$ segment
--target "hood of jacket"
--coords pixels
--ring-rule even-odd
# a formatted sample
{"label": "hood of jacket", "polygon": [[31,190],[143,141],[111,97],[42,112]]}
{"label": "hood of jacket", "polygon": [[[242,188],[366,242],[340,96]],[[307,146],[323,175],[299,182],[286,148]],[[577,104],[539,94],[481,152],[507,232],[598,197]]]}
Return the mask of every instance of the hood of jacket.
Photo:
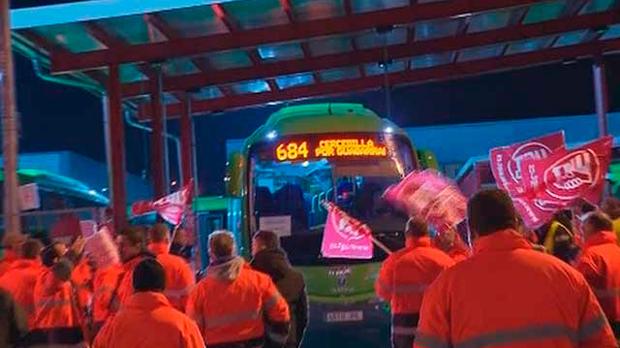
{"label": "hood of jacket", "polygon": [[216,278],[221,280],[230,281],[237,279],[245,262],[243,258],[238,256],[233,257],[214,261],[207,267],[207,276]]}
{"label": "hood of jacket", "polygon": [[276,283],[286,276],[289,271],[290,273],[291,266],[288,260],[286,252],[281,249],[266,249],[257,253],[251,263],[253,268],[261,272],[268,274]]}

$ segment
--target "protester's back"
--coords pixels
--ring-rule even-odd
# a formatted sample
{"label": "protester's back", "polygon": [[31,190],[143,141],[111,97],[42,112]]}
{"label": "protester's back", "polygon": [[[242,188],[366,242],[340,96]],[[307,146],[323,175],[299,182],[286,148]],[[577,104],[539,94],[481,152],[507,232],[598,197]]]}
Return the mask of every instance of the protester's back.
{"label": "protester's back", "polygon": [[476,235],[474,256],[445,271],[431,286],[426,293],[421,310],[421,319],[415,344],[416,348],[445,347],[501,347],[522,348],[562,347],[615,348],[616,344],[611,330],[593,293],[582,276],[567,264],[552,256],[534,251],[528,241],[517,231],[516,214],[510,198],[503,191],[493,190],[480,192],[469,203],[469,225]]}
{"label": "protester's back", "polygon": [[253,253],[254,257],[251,263],[252,267],[257,270],[269,275],[274,282],[278,290],[287,302],[289,306],[291,318],[291,327],[286,347],[298,347],[302,341],[306,327],[308,323],[308,303],[304,279],[302,274],[291,267],[286,254],[280,247],[279,242],[279,237],[274,233],[270,231],[260,231],[253,237]]}
{"label": "protester's back", "polygon": [[132,281],[134,292],[116,315],[109,320],[101,330],[94,343],[94,348],[148,348],[155,347],[178,348],[204,348],[204,343],[199,330],[195,323],[183,313],[174,309],[163,293],[165,286],[165,275],[163,267],[153,258],[145,258],[136,266],[132,275]]}
{"label": "protester's back", "polygon": [[34,290],[38,276],[42,272],[43,268],[40,258],[40,254],[42,249],[42,244],[37,240],[32,239],[27,241],[22,245],[21,252],[21,258],[13,262],[10,267],[4,275],[0,277],[0,287],[10,293],[13,298],[21,308],[27,315],[29,327],[32,329],[34,326],[35,315]]}
{"label": "protester's back", "polygon": [[3,290],[0,290],[0,347],[5,347],[9,348],[17,345],[26,334],[28,330],[25,316],[21,309],[12,298],[11,295]]}
{"label": "protester's back", "polygon": [[216,232],[210,236],[209,247],[211,262],[207,271],[207,275],[194,289],[188,301],[187,312],[197,323],[209,347],[227,347],[232,344],[236,344],[240,347],[261,347],[265,338],[265,324],[267,320],[271,330],[271,338],[284,344],[288,335],[290,318],[287,304],[278,292],[269,276],[254,270],[241,258],[234,254],[235,247],[232,235],[227,232]]}

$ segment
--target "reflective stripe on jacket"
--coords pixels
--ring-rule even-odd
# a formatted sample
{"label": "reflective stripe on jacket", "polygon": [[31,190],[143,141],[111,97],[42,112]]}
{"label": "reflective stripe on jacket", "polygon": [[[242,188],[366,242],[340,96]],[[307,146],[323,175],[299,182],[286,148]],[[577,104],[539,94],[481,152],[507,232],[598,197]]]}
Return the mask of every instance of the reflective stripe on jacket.
{"label": "reflective stripe on jacket", "polygon": [[617,344],[607,321],[592,291],[581,274],[557,258],[534,251],[528,241],[515,230],[504,230],[478,239],[475,244],[475,254],[469,259],[458,264],[442,273],[426,292],[421,311],[415,344],[415,348],[438,348],[442,347],[465,348],[491,347],[532,348],[554,347],[559,348],[616,348]]}
{"label": "reflective stripe on jacket", "polygon": [[166,288],[164,293],[172,305],[180,311],[184,311],[186,306],[189,295],[195,284],[195,277],[191,268],[185,259],[175,255],[169,254],[169,247],[167,243],[150,243],[149,250],[156,256],[157,260],[163,267],[166,275]]}
{"label": "reflective stripe on jacket", "polygon": [[43,270],[43,266],[39,260],[31,260],[21,259],[13,262],[8,270],[0,279],[0,287],[8,292],[25,313],[28,320],[28,325],[30,329],[34,328],[35,315],[34,298],[34,291],[37,279],[39,275]]}
{"label": "reflective stripe on jacket", "polygon": [[178,348],[204,348],[205,345],[198,327],[189,317],[173,308],[165,296],[161,293],[149,292],[140,292],[132,295],[125,303],[122,309],[110,320],[103,327],[94,342],[94,348],[110,348],[114,347],[123,348],[151,348],[155,347]]}
{"label": "reflective stripe on jacket", "polygon": [[599,301],[609,321],[614,322],[620,322],[620,247],[617,243],[616,235],[611,231],[597,233],[586,239],[584,249],[576,263],[576,267],[584,276],[590,285]]}
{"label": "reflective stripe on jacket", "polygon": [[407,247],[404,251],[391,255],[383,265],[376,283],[377,295],[390,303],[392,314],[392,335],[397,336],[414,336],[424,293],[428,287],[442,271],[454,265],[454,260],[444,252],[432,246],[429,236],[420,238],[411,238],[407,240]]}
{"label": "reflective stripe on jacket", "polygon": [[202,332],[208,346],[233,342],[248,341],[262,338],[265,334],[265,320],[269,320],[270,328],[279,328],[270,334],[272,340],[280,340],[283,344],[287,339],[290,317],[289,310],[285,300],[281,296],[269,276],[251,269],[247,263],[241,260],[242,266],[233,280],[223,279],[211,273],[197,284],[190,296],[187,307],[187,314],[195,320]]}
{"label": "reflective stripe on jacket", "polygon": [[95,273],[93,283],[94,290],[92,311],[94,323],[101,323],[107,319],[111,313],[110,303],[114,292],[114,288],[118,281],[118,280],[122,275],[123,269],[121,265],[113,265],[102,269],[98,269]]}

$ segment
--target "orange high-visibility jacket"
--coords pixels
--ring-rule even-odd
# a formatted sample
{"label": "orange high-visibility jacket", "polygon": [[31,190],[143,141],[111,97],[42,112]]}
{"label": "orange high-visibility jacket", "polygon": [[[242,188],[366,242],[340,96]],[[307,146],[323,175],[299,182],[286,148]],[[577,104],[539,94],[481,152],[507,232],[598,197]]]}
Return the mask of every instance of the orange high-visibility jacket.
{"label": "orange high-visibility jacket", "polygon": [[388,258],[381,269],[375,286],[379,297],[390,303],[392,314],[392,330],[393,334],[409,336],[414,335],[414,329],[417,324],[420,309],[425,290],[437,277],[444,270],[454,265],[453,259],[442,251],[432,246],[429,236],[420,238],[412,238],[407,240],[408,247],[401,253],[393,254]]}
{"label": "orange high-visibility jacket", "polygon": [[94,290],[92,311],[93,321],[96,325],[100,325],[111,315],[114,304],[112,302],[112,294],[113,296],[115,286],[123,274],[123,269],[121,265],[112,265],[105,268],[99,269],[95,272],[93,283]]}
{"label": "orange high-visibility jacket", "polygon": [[12,250],[5,250],[5,252],[4,256],[2,260],[0,260],[0,276],[3,276],[10,268],[12,263],[17,260],[19,259],[17,253]]}
{"label": "orange high-visibility jacket", "polygon": [[94,348],[151,348],[156,347],[177,348],[204,348],[205,344],[196,323],[184,314],[174,309],[163,294],[152,292],[140,292],[132,295],[126,302],[118,313],[106,323],[95,339]]}
{"label": "orange high-visibility jacket", "polygon": [[211,266],[207,271],[207,276],[196,285],[189,298],[187,308],[187,314],[197,322],[208,346],[222,343],[249,342],[262,339],[265,335],[264,314],[272,326],[285,327],[285,332],[277,332],[284,337],[271,337],[283,344],[287,339],[290,315],[287,303],[277,290],[274,284],[268,275],[252,270],[248,264],[243,261],[238,274],[233,280],[218,278],[211,270]]}
{"label": "orange high-visibility jacket", "polygon": [[93,294],[92,284],[93,276],[93,272],[91,268],[86,259],[87,258],[82,257],[75,267],[71,275],[71,281],[76,291],[79,298],[79,303],[83,306],[87,306],[91,301]]}
{"label": "orange high-visibility jacket", "polygon": [[473,256],[443,272],[429,288],[424,296],[414,348],[452,347],[519,348],[544,348],[548,347],[563,348],[617,348],[612,331],[593,293],[582,275],[566,263],[550,255],[534,251],[531,244],[515,230],[503,230],[476,240]]}
{"label": "orange high-visibility jacket", "polygon": [[576,263],[576,268],[583,274],[593,290],[610,322],[620,322],[620,247],[617,243],[617,239],[615,233],[611,231],[597,233],[586,239],[584,249]]}
{"label": "orange high-visibility jacket", "polygon": [[34,290],[35,315],[34,328],[29,337],[29,345],[64,345],[79,344],[84,341],[81,319],[80,305],[70,280],[74,257],[63,258],[63,259],[51,268],[45,267],[37,279]]}
{"label": "orange high-visibility jacket", "polygon": [[133,272],[136,266],[142,261],[146,258],[153,257],[155,256],[149,253],[148,253],[142,253],[138,255],[127,261],[123,265],[123,271],[122,276],[114,286],[115,290],[113,294],[114,299],[113,300],[114,302],[112,307],[112,311],[115,312],[120,308],[120,305],[124,304],[131,296],[134,293],[132,280],[133,276]]}
{"label": "orange high-visibility jacket", "polygon": [[9,293],[20,307],[23,309],[27,316],[29,328],[34,329],[35,312],[34,301],[34,288],[39,274],[44,270],[40,260],[32,260],[22,259],[13,262],[10,268],[4,275],[0,277],[0,287]]}
{"label": "orange high-visibility jacket", "polygon": [[188,296],[195,284],[195,276],[189,264],[182,258],[178,256],[169,254],[169,245],[166,243],[151,243],[148,248],[155,256],[164,269],[166,277],[166,288],[164,293],[174,307],[181,311],[184,311],[187,303]]}

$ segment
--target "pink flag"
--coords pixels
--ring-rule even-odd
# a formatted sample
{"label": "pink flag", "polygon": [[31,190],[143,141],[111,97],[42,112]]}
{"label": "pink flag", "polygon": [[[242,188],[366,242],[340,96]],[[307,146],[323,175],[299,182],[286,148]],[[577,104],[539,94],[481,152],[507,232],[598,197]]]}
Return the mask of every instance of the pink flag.
{"label": "pink flag", "polygon": [[523,160],[529,158],[539,159],[547,157],[555,150],[564,148],[564,134],[563,131],[551,134],[508,146],[495,148],[490,151],[490,162],[493,175],[499,188],[504,190],[514,197],[523,194],[525,190],[522,185],[522,177],[519,164]]}
{"label": "pink flag", "polygon": [[426,170],[421,172],[417,171],[410,174],[406,177],[398,184],[387,189],[383,197],[398,208],[402,210],[410,216],[416,216],[424,219],[429,223],[441,230],[455,226],[465,218],[466,212],[466,198],[454,184],[437,172],[430,170]]}
{"label": "pink flag", "polygon": [[328,203],[328,215],[324,230],[323,238],[321,248],[321,252],[324,257],[331,258],[364,259],[370,259],[373,255],[373,244],[371,238],[371,231],[368,226],[351,217],[332,203]]}
{"label": "pink flag", "polygon": [[[538,212],[543,224],[556,211],[569,207],[578,199],[583,199],[595,205],[599,203],[603,192],[605,177],[610,163],[613,137],[605,137],[571,150],[557,150],[546,158],[537,160],[531,158],[521,161],[521,169],[524,174],[523,179],[524,194],[520,196],[521,200],[527,202],[521,206],[529,205],[533,211]],[[528,226],[538,225],[532,221]]]}

